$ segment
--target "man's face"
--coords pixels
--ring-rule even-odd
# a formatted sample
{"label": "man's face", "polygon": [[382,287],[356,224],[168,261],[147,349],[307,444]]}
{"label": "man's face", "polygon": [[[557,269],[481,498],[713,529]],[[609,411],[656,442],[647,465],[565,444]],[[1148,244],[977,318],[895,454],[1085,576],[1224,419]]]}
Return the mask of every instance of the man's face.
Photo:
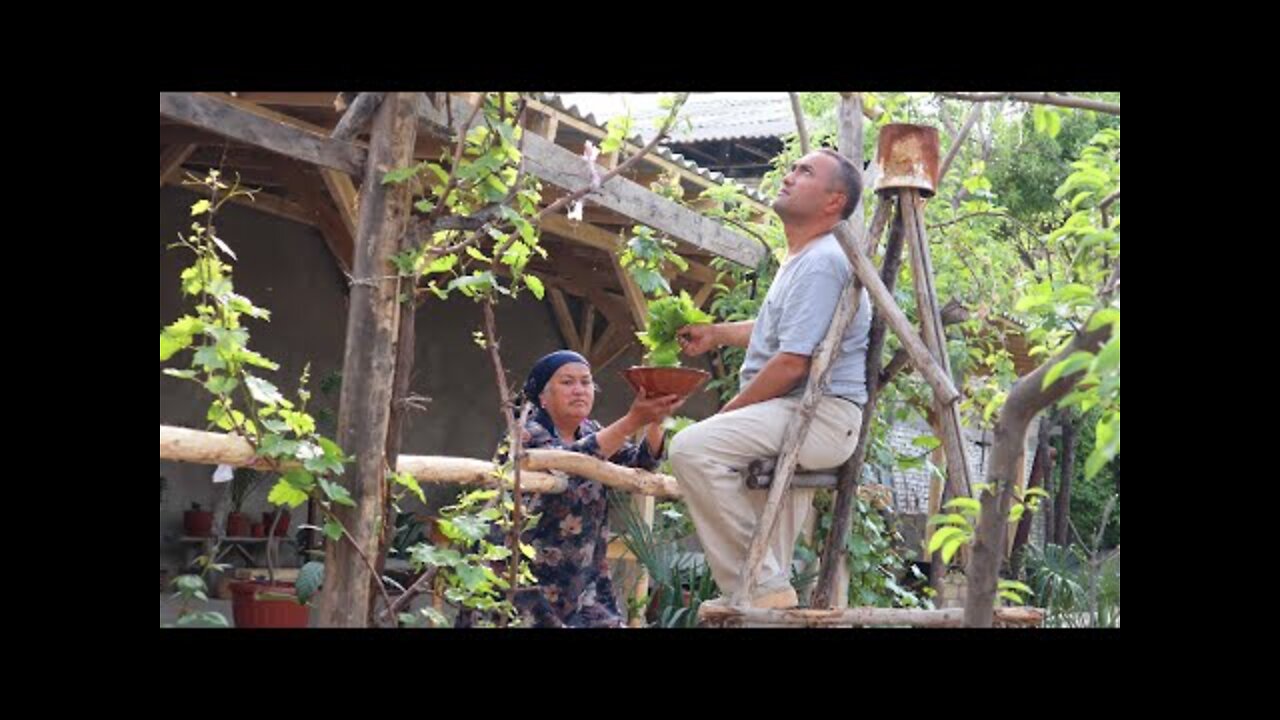
{"label": "man's face", "polygon": [[789,173],[784,177],[781,189],[772,207],[784,221],[804,221],[834,210],[837,214],[845,201],[844,193],[838,190],[835,180],[838,172],[837,160],[825,154],[814,152],[803,157],[793,164]]}

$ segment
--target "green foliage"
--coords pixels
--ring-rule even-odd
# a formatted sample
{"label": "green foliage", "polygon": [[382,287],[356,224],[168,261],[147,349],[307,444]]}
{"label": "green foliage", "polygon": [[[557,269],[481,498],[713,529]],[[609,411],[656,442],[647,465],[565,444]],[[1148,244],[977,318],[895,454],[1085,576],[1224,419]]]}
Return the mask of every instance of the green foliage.
{"label": "green foliage", "polygon": [[635,333],[641,342],[649,350],[646,360],[647,364],[659,366],[679,366],[678,354],[680,349],[677,336],[679,330],[690,324],[708,323],[713,320],[712,316],[698,309],[686,291],[682,291],[678,296],[666,295],[648,303],[648,322],[646,331]]}

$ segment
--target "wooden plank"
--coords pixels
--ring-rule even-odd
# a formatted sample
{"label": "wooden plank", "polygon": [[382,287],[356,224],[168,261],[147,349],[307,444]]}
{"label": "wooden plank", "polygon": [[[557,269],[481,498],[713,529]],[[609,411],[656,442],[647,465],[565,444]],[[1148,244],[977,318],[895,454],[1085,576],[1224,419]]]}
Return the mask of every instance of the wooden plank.
{"label": "wooden plank", "polygon": [[[641,160],[640,164],[656,167],[665,172],[675,172],[684,180],[694,185],[701,191],[711,187],[718,187],[718,183],[708,178],[703,177],[679,164],[657,155],[652,154]],[[607,130],[596,127],[569,114],[539,101],[530,101],[529,107],[543,113],[549,114],[563,124],[587,135],[598,142],[607,135]],[[768,206],[748,197],[747,202],[759,216],[771,211]],[[625,150],[629,155],[637,152],[643,147],[627,140]]]}
{"label": "wooden plank", "polygon": [[367,167],[362,184],[362,200],[344,347],[343,380],[339,402],[337,443],[356,458],[342,482],[355,502],[354,508],[338,507],[334,512],[350,531],[352,541],[329,544],[326,556],[326,580],[317,610],[322,627],[365,627],[369,620],[375,576],[360,556],[373,557],[378,550],[387,464],[386,443],[391,404],[398,322],[400,283],[390,274],[391,260],[400,247],[412,201],[406,185],[385,185],[380,181],[386,169],[411,164],[417,125],[414,93],[388,93],[374,119]]}
{"label": "wooden plank", "polygon": [[294,107],[321,107],[334,110],[334,99],[338,96],[338,91],[326,92],[309,92],[238,92],[234,95],[242,100],[258,104]]}
{"label": "wooden plank", "polygon": [[590,353],[593,347],[593,339],[595,323],[595,317],[596,309],[593,303],[588,302],[583,305],[582,330],[582,354],[586,355]]}
{"label": "wooden plank", "polygon": [[193,144],[171,145],[160,153],[160,187],[164,187],[168,183],[179,178],[182,165],[197,147]]}
{"label": "wooden plank", "polygon": [[[754,268],[762,258],[764,250],[758,243],[728,230],[717,223],[662,197],[624,177],[616,176],[591,195],[592,201],[693,245],[746,266]],[[570,191],[576,191],[591,184],[590,175],[581,157],[531,132],[524,136],[524,158],[526,171],[545,181]],[[461,103],[452,103],[453,119],[446,118],[444,108],[437,109],[424,98],[418,107],[427,130],[434,132],[450,132],[464,123],[470,111]]]}
{"label": "wooden plank", "polygon": [[265,116],[265,112],[254,110],[208,95],[193,93],[170,93],[160,92],[160,114],[218,134],[312,164],[319,165],[359,176],[363,174],[367,151],[353,144],[332,139],[323,134],[298,127],[296,123],[288,124],[276,118]]}
{"label": "wooden plank", "polygon": [[593,364],[593,368],[601,372],[628,350],[633,347],[638,346],[638,341],[632,336],[626,333],[622,333],[613,341],[613,346],[603,348],[598,354],[598,360]]}
{"label": "wooden plank", "polygon": [[319,229],[318,221],[314,214],[297,204],[276,196],[264,193],[257,193],[252,200],[246,197],[240,196],[233,198],[231,202],[245,207]]}
{"label": "wooden plank", "polygon": [[950,403],[960,396],[950,376],[942,371],[880,278],[877,270],[857,245],[857,241],[845,221],[836,225],[834,231],[847,258],[851,261],[855,275],[868,291],[874,303],[883,313],[886,321],[898,336],[913,363],[938,396],[946,403]]}
{"label": "wooden plank", "polygon": [[[933,274],[922,214],[923,209],[918,191],[904,188],[900,193],[899,211],[903,214],[904,238],[912,266],[912,277],[925,345],[946,377],[951,378],[951,370],[944,329],[933,281]],[[959,410],[954,400],[946,401],[935,395],[933,405],[942,432],[941,438],[946,458],[947,493],[942,501],[957,497],[969,497],[970,482]]]}
{"label": "wooden plank", "polygon": [[349,275],[354,264],[355,238],[335,207],[321,180],[311,173],[309,168],[287,159],[277,161],[275,172],[283,179],[289,192],[299,198],[315,219],[315,224],[340,267]]}
{"label": "wooden plank", "polygon": [[[557,212],[542,218],[538,224],[541,229],[611,254],[616,254],[624,245],[623,240],[615,233],[588,222],[574,222]],[[682,274],[699,282],[713,282],[717,272],[709,266],[686,257],[689,269]]]}
{"label": "wooden plank", "polygon": [[697,292],[693,298],[694,305],[701,309],[715,290],[715,283],[711,281],[705,283]]}
{"label": "wooden plank", "polygon": [[610,260],[623,292],[624,297],[627,302],[627,306],[635,326],[639,331],[647,327],[647,303],[643,293],[629,272],[621,266],[619,259],[616,255],[611,255]]}
{"label": "wooden plank", "polygon": [[351,237],[355,237],[357,222],[357,191],[350,177],[337,171],[326,168],[320,168],[320,176],[327,190],[337,209],[344,226]]}
{"label": "wooden plank", "polygon": [[[264,192],[256,192],[252,199],[245,196],[237,196],[231,199],[231,203],[264,213],[269,214],[318,229],[318,221],[314,213],[302,206],[284,198]],[[190,186],[180,185],[176,178],[166,183],[172,187],[178,188],[187,192],[199,193]]]}
{"label": "wooden plank", "polygon": [[534,132],[554,143],[559,127],[559,117],[554,114],[547,114],[530,108],[526,120],[525,127],[532,132]]}
{"label": "wooden plank", "polygon": [[342,116],[330,134],[332,138],[342,140],[350,140],[363,133],[367,130],[368,125],[382,100],[384,93],[374,92],[362,92],[356,98],[352,104]]}
{"label": "wooden plank", "polygon": [[582,342],[576,330],[563,292],[557,288],[552,287],[547,289],[547,295],[561,333],[569,347],[575,351],[585,355]]}
{"label": "wooden plank", "polygon": [[616,349],[618,334],[618,326],[614,324],[610,323],[606,327],[599,339],[593,342],[591,350],[593,355],[587,356],[591,358],[593,367],[602,365],[606,353]]}
{"label": "wooden plank", "polygon": [[566,216],[559,213],[552,213],[541,218],[538,223],[540,228],[591,247],[599,249],[611,254],[617,252],[622,246],[622,241],[617,235],[589,223],[571,221]]}

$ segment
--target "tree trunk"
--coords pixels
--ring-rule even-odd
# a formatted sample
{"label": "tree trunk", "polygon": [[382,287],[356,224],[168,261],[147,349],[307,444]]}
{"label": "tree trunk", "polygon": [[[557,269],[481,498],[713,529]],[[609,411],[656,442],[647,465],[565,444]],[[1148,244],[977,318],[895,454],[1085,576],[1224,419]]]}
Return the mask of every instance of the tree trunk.
{"label": "tree trunk", "polygon": [[991,489],[981,492],[981,507],[976,540],[966,572],[968,584],[965,607],[965,626],[970,627],[990,627],[996,600],[998,573],[1006,545],[1007,518],[1015,484],[1014,477],[1019,459],[1025,451],[1025,437],[1031,422],[1037,414],[1065,396],[1086,373],[1082,370],[1059,378],[1047,388],[1042,388],[1043,380],[1052,367],[1077,351],[1096,352],[1111,335],[1111,325],[1106,325],[1096,330],[1076,335],[1059,354],[1014,384],[995,424],[993,445],[986,480]]}

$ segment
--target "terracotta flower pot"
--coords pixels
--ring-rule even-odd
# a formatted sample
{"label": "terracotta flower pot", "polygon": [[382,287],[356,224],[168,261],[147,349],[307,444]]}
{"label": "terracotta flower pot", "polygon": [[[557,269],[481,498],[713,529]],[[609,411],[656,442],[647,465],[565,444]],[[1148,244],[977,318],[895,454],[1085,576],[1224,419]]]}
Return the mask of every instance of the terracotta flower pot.
{"label": "terracotta flower pot", "polygon": [[234,512],[227,515],[226,532],[227,535],[233,537],[245,537],[249,536],[251,526],[247,515],[238,512]]}
{"label": "terracotta flower pot", "polygon": [[[278,582],[273,585],[263,582],[232,582],[231,586],[234,624],[238,628],[307,628],[309,619],[309,607],[297,602],[295,584]],[[285,594],[292,597],[271,597]]]}
{"label": "terracotta flower pot", "polygon": [[642,387],[648,395],[677,395],[683,397],[693,393],[711,377],[710,373],[695,368],[634,366],[622,371],[623,378],[638,392]]}
{"label": "terracotta flower pot", "polygon": [[188,510],[183,513],[184,530],[188,536],[197,537],[206,537],[211,536],[213,520],[213,515],[211,511],[203,510]]}

